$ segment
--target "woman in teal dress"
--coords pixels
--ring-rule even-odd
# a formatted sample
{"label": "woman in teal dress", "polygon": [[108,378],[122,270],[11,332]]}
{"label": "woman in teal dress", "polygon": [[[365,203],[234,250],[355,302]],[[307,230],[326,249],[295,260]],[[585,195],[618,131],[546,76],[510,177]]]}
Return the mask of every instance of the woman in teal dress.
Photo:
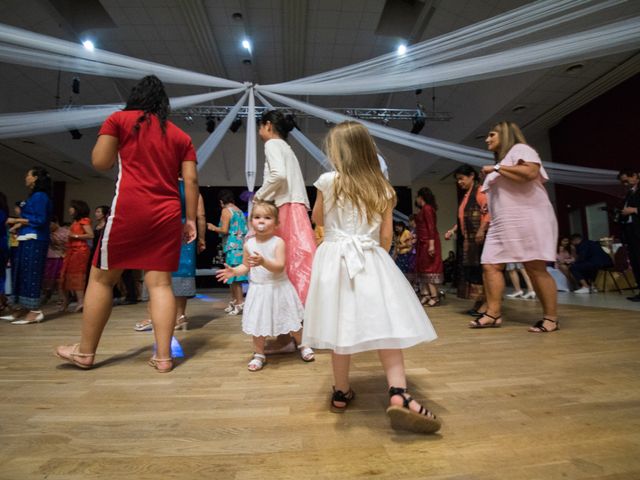
{"label": "woman in teal dress", "polygon": [[[229,190],[224,189],[219,192],[218,197],[222,211],[219,226],[216,226],[210,223],[206,224],[208,229],[226,237],[224,243],[225,263],[229,266],[234,267],[242,264],[244,238],[247,233],[247,224],[244,214],[240,208],[235,205],[235,199],[233,193]],[[244,303],[242,286],[242,282],[246,282],[248,278],[246,275],[234,277],[228,280],[231,290],[231,300],[228,306],[225,310],[229,315],[237,315],[242,312]]]}

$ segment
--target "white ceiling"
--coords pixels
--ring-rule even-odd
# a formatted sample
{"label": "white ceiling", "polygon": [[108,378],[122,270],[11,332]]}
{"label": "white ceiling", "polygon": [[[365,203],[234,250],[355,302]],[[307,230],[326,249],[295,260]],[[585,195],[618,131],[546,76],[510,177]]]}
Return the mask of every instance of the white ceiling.
{"label": "white ceiling", "polygon": [[[77,31],[82,9],[98,0],[0,0],[0,22],[72,41],[91,34],[98,48],[160,63],[240,81],[250,81],[261,84],[276,83],[348,65],[396,50],[401,38],[376,35],[386,0],[103,0],[99,2],[115,27]],[[583,62],[585,68],[569,74],[566,65],[497,79],[436,88],[436,110],[453,112],[454,119],[449,122],[429,122],[421,134],[483,148],[480,136],[496,121],[507,118],[524,125],[526,135],[544,144],[548,128],[573,109],[640,71],[640,56],[634,51]],[[0,141],[1,161],[19,165],[39,160],[49,167],[60,181],[80,182],[97,175],[87,165],[97,129],[85,129],[83,139],[72,141],[68,132]],[[420,12],[414,20],[394,26],[406,32],[404,39],[415,43],[485,19],[529,2],[522,0],[408,0]],[[0,112],[17,112],[55,108],[59,72],[0,64]],[[453,167],[450,162],[381,141],[380,147],[390,163],[392,183],[404,186],[424,174],[445,176]],[[124,101],[133,82],[81,75],[81,95],[71,94],[71,81],[75,74],[60,72],[60,104],[100,104]],[[228,135],[201,173],[201,184],[244,184],[244,131]],[[415,108],[416,99],[431,109],[433,89],[425,89],[418,98],[413,91],[386,95],[308,98],[310,102],[328,107]],[[631,1],[574,25],[570,29],[640,13],[640,1]],[[197,147],[205,138],[204,119],[197,119],[192,126],[177,117],[174,121],[191,135]],[[300,126],[318,144],[327,130],[323,122],[309,119]],[[296,144],[308,183],[322,171]],[[198,87],[167,85],[170,97],[204,92]],[[249,56],[240,43],[246,35],[253,41],[253,55]],[[396,122],[393,127],[409,130],[412,125]],[[233,105],[233,99],[221,99],[216,105]],[[236,11],[244,16],[240,22],[231,18]],[[514,114],[515,105],[523,105],[527,108]],[[554,33],[569,33],[567,26]],[[65,5],[70,13],[59,12]],[[252,65],[242,64],[250,57]]]}

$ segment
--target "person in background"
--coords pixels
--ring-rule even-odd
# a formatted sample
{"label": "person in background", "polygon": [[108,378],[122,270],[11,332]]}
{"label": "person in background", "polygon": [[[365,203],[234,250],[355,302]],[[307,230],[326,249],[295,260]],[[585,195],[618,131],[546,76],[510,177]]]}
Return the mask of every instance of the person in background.
{"label": "person in background", "polygon": [[405,276],[406,277],[410,274],[411,266],[411,251],[413,247],[413,241],[411,233],[403,222],[398,221],[394,223],[394,259],[398,267]]}
{"label": "person in background", "polygon": [[593,285],[599,270],[605,268],[610,268],[613,264],[611,257],[604,251],[599,243],[595,241],[584,239],[581,234],[573,234],[571,237],[571,244],[575,247],[576,255],[576,260],[569,267],[570,272],[573,277],[581,286],[572,293],[583,294],[596,293],[597,289]]}
{"label": "person in background", "polygon": [[90,212],[89,206],[83,200],[71,200],[69,209],[69,213],[73,219],[69,231],[63,265],[60,274],[60,293],[63,301],[59,312],[65,312],[69,304],[69,292],[73,291],[77,299],[77,304],[73,313],[82,312],[90,250],[88,241],[94,238],[94,234],[89,216]]}
{"label": "person in background", "polygon": [[[235,199],[233,194],[230,190],[224,189],[219,192],[218,198],[221,210],[221,214],[219,226],[208,223],[207,229],[221,235],[224,239],[224,245],[223,249],[225,256],[225,263],[231,267],[239,266],[242,262],[243,254],[243,245],[244,239],[248,232],[246,219],[243,212],[235,203]],[[242,284],[248,280],[247,275],[229,278],[224,282],[230,285],[231,295],[231,299],[225,310],[229,315],[237,315],[242,312],[244,303]]]}
{"label": "person in background", "polygon": [[[640,175],[637,168],[633,169],[628,168],[620,171],[618,175],[618,179],[628,190],[623,207],[621,211],[620,223],[622,224],[623,236],[623,240],[627,247],[629,259],[637,287],[640,289]],[[640,293],[627,299],[634,302],[640,302]]]}
{"label": "person in background", "polygon": [[506,263],[522,262],[529,275],[536,293],[542,304],[544,317],[527,330],[532,333],[546,333],[558,330],[557,293],[555,281],[546,269],[546,263],[555,261],[558,234],[555,213],[543,184],[548,180],[548,176],[536,151],[528,145],[520,129],[515,123],[503,121],[493,126],[485,139],[488,149],[494,153],[495,164],[481,167],[485,177],[482,189],[487,195],[491,221],[481,258],[485,291],[487,296],[487,310],[484,315],[470,323],[471,328],[501,327],[502,321],[502,299],[505,283],[503,270]]}
{"label": "person in background", "polygon": [[416,272],[420,283],[421,303],[428,307],[434,307],[440,305],[441,301],[439,287],[444,282],[444,270],[441,252],[441,245],[437,225],[437,203],[434,195],[428,187],[423,187],[417,192],[416,204],[420,210],[415,216],[417,240],[416,249]]}
{"label": "person in background", "polygon": [[470,315],[480,317],[486,310],[486,302],[483,285],[482,268],[480,261],[486,233],[489,227],[490,218],[488,212],[488,203],[486,195],[478,185],[479,175],[473,167],[465,164],[457,168],[454,172],[458,188],[465,192],[458,209],[457,223],[445,233],[445,239],[449,240],[456,231],[463,236],[462,263],[464,278],[468,286],[468,298],[474,299],[474,304],[468,312]]}
{"label": "person in background", "polygon": [[559,242],[555,265],[555,268],[559,270],[565,276],[570,287],[575,286],[575,279],[573,278],[569,269],[570,265],[574,263],[576,259],[576,253],[575,248],[568,237],[563,237]]}
{"label": "person in background", "polygon": [[7,219],[7,224],[11,226],[10,231],[16,232],[19,245],[15,263],[11,268],[15,268],[15,280],[13,286],[14,303],[18,309],[11,314],[0,318],[12,321],[13,324],[21,325],[37,323],[44,319],[44,314],[41,309],[42,284],[49,242],[50,228],[50,220],[52,209],[51,196],[51,178],[45,169],[38,167],[32,167],[25,176],[25,186],[32,191],[21,209],[20,217]]}
{"label": "person in background", "polygon": [[6,267],[9,257],[9,249],[7,228],[5,224],[8,218],[8,208],[6,195],[2,192],[0,192],[0,315],[8,306],[8,300],[5,289],[6,275]]}
{"label": "person in background", "polygon": [[[63,227],[59,224],[58,218],[54,216],[51,221],[50,226],[50,242],[47,254],[43,284],[43,289],[44,297],[43,304],[48,302],[54,291],[59,291],[59,280],[64,260],[69,233],[69,228]],[[62,304],[62,299],[60,299],[60,304]]]}
{"label": "person in background", "polygon": [[[509,277],[514,288],[514,292],[505,296],[512,299],[518,298],[529,299],[536,299],[536,294],[534,288],[523,264],[519,262],[511,262],[506,264],[506,270]],[[527,287],[527,292],[522,291],[519,275],[520,274],[523,278]]]}

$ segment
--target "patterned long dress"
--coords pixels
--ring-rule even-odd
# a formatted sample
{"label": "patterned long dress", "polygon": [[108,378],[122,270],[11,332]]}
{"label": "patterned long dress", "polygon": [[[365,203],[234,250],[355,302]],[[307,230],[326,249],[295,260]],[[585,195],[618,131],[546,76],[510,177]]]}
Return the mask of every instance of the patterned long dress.
{"label": "patterned long dress", "polygon": [[[243,244],[244,238],[248,231],[245,216],[241,210],[233,209],[229,207],[228,209],[231,214],[228,231],[223,250],[225,254],[225,260],[226,264],[232,267],[238,266],[242,263],[243,255]],[[244,282],[248,281],[248,276],[244,275],[229,278],[228,283],[240,282]]]}

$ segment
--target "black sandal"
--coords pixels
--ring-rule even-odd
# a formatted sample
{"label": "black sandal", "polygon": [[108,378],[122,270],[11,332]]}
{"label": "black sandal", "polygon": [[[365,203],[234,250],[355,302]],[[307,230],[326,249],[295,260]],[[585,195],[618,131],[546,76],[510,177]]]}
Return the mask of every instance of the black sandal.
{"label": "black sandal", "polygon": [[[527,330],[531,333],[550,333],[559,330],[559,320],[552,320],[543,316],[543,319],[537,322],[531,327]],[[545,320],[555,324],[555,328],[552,330],[548,330],[544,325]]]}
{"label": "black sandal", "polygon": [[428,434],[437,432],[441,427],[441,423],[432,412],[421,405],[418,412],[411,410],[409,405],[413,398],[407,394],[407,388],[390,387],[389,394],[390,398],[397,395],[401,396],[403,400],[403,406],[397,406],[395,405],[388,407],[386,411],[390,418],[392,428],[398,430],[406,430],[417,433],[423,433]]}
{"label": "black sandal", "polygon": [[441,305],[441,298],[438,297],[438,298],[431,297],[429,300],[424,306],[429,307],[436,307]]}
{"label": "black sandal", "polygon": [[[502,322],[498,323],[498,321],[502,319],[501,315],[495,317],[485,312],[479,317],[473,320],[469,324],[469,328],[477,329],[484,328],[500,328]],[[491,322],[483,324],[479,322],[481,318],[486,317],[484,316],[491,318],[492,320]]]}
{"label": "black sandal", "polygon": [[[355,397],[355,392],[350,388],[346,393],[340,390],[336,390],[334,385],[330,405],[330,410],[335,413],[343,413],[347,408],[349,404]],[[345,404],[342,406],[336,405],[336,401]]]}

